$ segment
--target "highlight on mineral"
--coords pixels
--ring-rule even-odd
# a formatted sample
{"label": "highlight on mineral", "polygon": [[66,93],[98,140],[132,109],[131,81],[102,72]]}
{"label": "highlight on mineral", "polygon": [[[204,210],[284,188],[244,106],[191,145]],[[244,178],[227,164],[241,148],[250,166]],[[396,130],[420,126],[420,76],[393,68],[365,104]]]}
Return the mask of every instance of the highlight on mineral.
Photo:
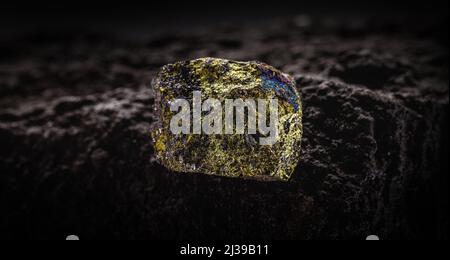
{"label": "highlight on mineral", "polygon": [[240,62],[214,58],[202,58],[194,60],[178,62],[164,66],[152,81],[152,85],[156,98],[155,111],[157,119],[152,125],[152,139],[157,161],[172,171],[179,172],[201,173],[221,176],[249,178],[266,181],[288,181],[299,161],[302,133],[302,109],[300,96],[297,90],[295,81],[289,76],[266,64],[254,61],[248,62]]}

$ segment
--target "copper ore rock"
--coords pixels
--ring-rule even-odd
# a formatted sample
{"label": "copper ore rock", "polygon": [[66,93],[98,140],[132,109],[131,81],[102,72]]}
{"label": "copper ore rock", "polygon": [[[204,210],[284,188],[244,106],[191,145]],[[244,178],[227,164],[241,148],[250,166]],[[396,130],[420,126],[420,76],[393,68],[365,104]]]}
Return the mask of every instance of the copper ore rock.
{"label": "copper ore rock", "polygon": [[[167,65],[162,68],[152,83],[156,96],[155,107],[157,120],[152,127],[152,138],[157,161],[172,171],[181,172],[200,173],[223,176],[249,178],[267,181],[275,180],[288,181],[299,161],[302,132],[302,113],[300,96],[295,87],[295,82],[291,77],[268,65],[258,62],[239,62],[213,58],[203,58],[194,60],[179,62]],[[174,100],[182,98],[193,104],[193,92],[201,91],[201,99],[215,98],[224,104],[226,99],[239,100],[267,100],[276,99],[278,103],[278,126],[273,129],[278,129],[278,135],[273,145],[262,145],[259,141],[264,136],[258,129],[255,135],[247,129],[249,121],[245,121],[245,133],[221,134],[207,135],[194,130],[196,121],[190,125],[189,133],[174,134],[170,128],[170,120],[176,113],[171,111],[170,105]],[[189,112],[192,119],[193,108]],[[261,116],[258,111],[257,117]]]}

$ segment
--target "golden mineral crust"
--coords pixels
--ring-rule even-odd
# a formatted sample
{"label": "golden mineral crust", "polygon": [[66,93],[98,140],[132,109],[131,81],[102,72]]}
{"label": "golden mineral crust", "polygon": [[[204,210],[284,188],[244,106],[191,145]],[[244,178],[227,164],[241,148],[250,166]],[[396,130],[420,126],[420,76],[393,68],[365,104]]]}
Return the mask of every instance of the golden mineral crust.
{"label": "golden mineral crust", "polygon": [[[219,176],[249,178],[264,181],[288,181],[297,166],[300,156],[302,132],[302,108],[300,96],[296,88],[296,84],[293,78],[266,64],[254,61],[248,62],[240,62],[214,58],[201,58],[193,60],[178,62],[163,66],[152,82],[152,87],[155,93],[155,112],[158,118],[152,125],[151,135],[157,161],[171,171],[189,173],[200,173]],[[277,100],[277,110],[276,138],[274,144],[262,145],[260,141],[269,135],[258,128],[256,133],[250,132],[250,116],[244,122],[246,131],[242,133],[235,131],[231,134],[226,134],[225,127],[226,116],[225,104],[228,100],[254,100],[256,105],[260,100]],[[199,125],[211,111],[203,109],[200,120],[195,121],[194,113],[195,109],[194,100],[195,93],[201,93],[201,100],[213,99],[220,102],[221,106],[212,109],[223,109],[217,118],[222,119],[213,122],[223,132],[212,134],[205,134],[204,129],[199,132]],[[190,105],[188,112],[190,121],[188,132],[174,133],[171,128],[171,120],[181,111],[174,111],[171,107],[177,99],[186,100]],[[269,114],[273,112],[268,105],[265,115],[257,111],[257,118],[267,115],[266,122],[268,127],[270,119]],[[249,116],[250,105],[245,111],[245,115]],[[237,108],[232,114],[237,116]]]}

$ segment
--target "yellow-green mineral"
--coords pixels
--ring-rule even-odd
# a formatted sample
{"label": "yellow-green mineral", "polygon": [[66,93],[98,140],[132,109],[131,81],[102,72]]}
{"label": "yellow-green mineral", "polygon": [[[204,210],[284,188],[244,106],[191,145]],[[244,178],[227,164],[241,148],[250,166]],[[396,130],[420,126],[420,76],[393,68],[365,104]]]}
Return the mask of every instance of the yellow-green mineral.
{"label": "yellow-green mineral", "polygon": [[295,81],[289,76],[266,64],[258,62],[241,62],[212,58],[203,58],[194,60],[178,62],[164,66],[151,83],[155,93],[155,111],[157,119],[152,126],[153,145],[158,162],[174,172],[199,173],[222,176],[249,178],[266,181],[275,180],[288,181],[299,161],[302,132],[302,109],[300,96],[296,89]]}

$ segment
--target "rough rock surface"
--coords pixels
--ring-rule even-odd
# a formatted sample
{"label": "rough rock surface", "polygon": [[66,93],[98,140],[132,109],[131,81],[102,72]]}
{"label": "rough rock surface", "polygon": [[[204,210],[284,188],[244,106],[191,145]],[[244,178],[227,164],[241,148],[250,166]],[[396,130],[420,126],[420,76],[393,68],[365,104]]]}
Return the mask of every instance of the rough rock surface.
{"label": "rough rock surface", "polygon": [[[165,65],[152,81],[152,88],[155,98],[155,115],[151,130],[156,160],[171,171],[186,173],[198,173],[230,177],[253,179],[263,181],[288,181],[297,166],[301,150],[302,127],[301,122],[301,103],[296,82],[293,78],[268,65],[257,62],[238,62],[208,57],[194,60]],[[174,134],[172,120],[182,114],[190,120],[177,120],[175,124],[184,124],[183,134]],[[201,118],[202,102],[212,98],[214,105],[206,117]],[[231,104],[231,109],[227,107],[226,99],[235,101],[240,100],[246,108],[240,109]],[[185,107],[178,101],[183,110],[173,112],[172,107],[179,97],[186,101]],[[216,128],[207,134],[209,129],[203,129],[207,124]],[[242,128],[238,126],[238,119],[242,115]],[[263,126],[270,126],[267,133]],[[195,122],[190,122],[191,116]],[[198,119],[194,114],[198,112]],[[223,119],[228,117],[232,120]]]}
{"label": "rough rock surface", "polygon": [[[448,238],[448,27],[438,23],[423,22],[418,26],[410,26],[410,21],[360,19],[340,21],[331,19],[318,21],[304,17],[273,21],[266,26],[225,26],[186,33],[175,33],[155,37],[144,44],[125,42],[98,35],[69,38],[48,36],[30,37],[8,44],[1,49],[0,74],[0,233],[2,238],[61,238],[74,233],[83,238],[142,238],[189,239],[197,238],[272,239],[364,238],[371,233],[386,239]],[[271,183],[189,174],[172,174],[155,162],[148,128],[154,117],[152,113],[153,97],[149,85],[154,74],[164,63],[210,56],[239,60],[260,60],[294,75],[302,94],[304,130],[302,156],[293,179],[287,183]]]}

